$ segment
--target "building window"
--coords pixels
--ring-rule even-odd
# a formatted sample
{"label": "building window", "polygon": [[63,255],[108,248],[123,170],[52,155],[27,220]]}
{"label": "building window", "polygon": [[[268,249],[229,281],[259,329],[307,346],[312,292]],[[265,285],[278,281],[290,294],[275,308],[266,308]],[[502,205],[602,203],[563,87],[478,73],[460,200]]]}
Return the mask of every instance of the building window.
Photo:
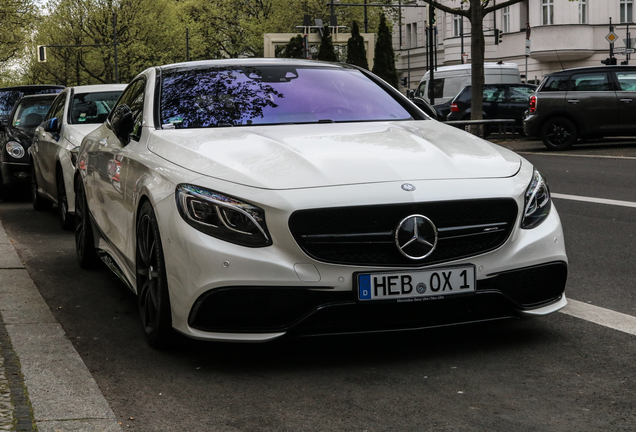
{"label": "building window", "polygon": [[587,24],[587,0],[579,0],[579,23],[582,24]]}
{"label": "building window", "polygon": [[407,24],[406,27],[406,47],[407,49],[412,47],[411,45],[412,31],[411,24]]}
{"label": "building window", "polygon": [[454,37],[461,36],[462,28],[461,30],[462,25],[462,21],[463,17],[459,15],[453,15],[453,35]]}
{"label": "building window", "polygon": [[553,0],[542,0],[542,24],[545,25],[552,25],[554,21],[553,18],[554,4]]}
{"label": "building window", "polygon": [[410,41],[410,48],[414,48],[418,46],[417,42],[418,32],[417,27],[417,23],[412,23],[411,25],[412,27],[412,31]]}
{"label": "building window", "polygon": [[633,0],[620,0],[620,23],[631,23],[633,20]]}
{"label": "building window", "polygon": [[510,6],[503,8],[502,14],[503,28],[503,32],[505,33],[509,33],[511,32],[510,25],[511,16],[510,15]]}

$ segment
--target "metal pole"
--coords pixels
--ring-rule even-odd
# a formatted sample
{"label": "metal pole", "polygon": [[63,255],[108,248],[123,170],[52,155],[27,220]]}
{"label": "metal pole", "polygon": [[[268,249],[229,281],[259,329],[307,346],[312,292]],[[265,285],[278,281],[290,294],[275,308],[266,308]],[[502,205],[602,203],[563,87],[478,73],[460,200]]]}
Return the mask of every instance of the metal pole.
{"label": "metal pole", "polygon": [[[609,58],[613,58],[614,56],[613,50],[614,46],[614,44],[612,43],[610,43],[609,52]],[[609,21],[609,28],[611,34],[613,31],[612,20],[610,16]]]}
{"label": "metal pole", "polygon": [[367,0],[364,0],[364,25],[365,33],[369,32],[368,31],[368,25],[367,6]]}
{"label": "metal pole", "polygon": [[399,46],[400,50],[401,50],[403,46],[402,29],[402,7],[401,9],[402,2],[403,1],[399,0],[399,6],[400,6],[398,10],[399,12],[398,20],[399,32]]}
{"label": "metal pole", "polygon": [[[464,64],[464,42],[463,23],[463,16],[460,16],[460,27],[461,47],[461,64]],[[463,2],[460,6],[461,10],[463,10]]]}
{"label": "metal pole", "polygon": [[[628,23],[626,28],[627,36],[627,49],[631,49],[631,42],[629,29],[629,25]],[[627,51],[626,54],[626,60],[625,64],[628,65],[629,65],[630,55]]]}
{"label": "metal pole", "polygon": [[115,12],[113,12],[113,43],[114,49],[115,71],[115,83],[119,83],[118,68],[117,46],[117,35],[116,28],[117,18]]}
{"label": "metal pole", "polygon": [[434,50],[434,36],[433,32],[434,10],[433,6],[429,6],[429,37],[428,44],[429,42],[430,67],[429,71],[430,71],[429,77],[428,90],[429,101],[433,106],[434,102]]}
{"label": "metal pole", "polygon": [[186,28],[186,61],[190,62],[189,45],[189,30],[190,29]]}

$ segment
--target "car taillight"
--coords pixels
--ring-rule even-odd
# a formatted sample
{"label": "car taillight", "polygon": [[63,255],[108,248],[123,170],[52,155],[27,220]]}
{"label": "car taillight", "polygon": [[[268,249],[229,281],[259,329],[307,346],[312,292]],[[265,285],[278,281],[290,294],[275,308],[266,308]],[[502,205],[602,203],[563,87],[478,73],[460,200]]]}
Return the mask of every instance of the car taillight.
{"label": "car taillight", "polygon": [[450,106],[451,110],[451,112],[458,112],[460,111],[456,103],[452,103]]}
{"label": "car taillight", "polygon": [[536,109],[536,100],[537,102],[536,96],[532,96],[529,101],[529,113],[535,113]]}

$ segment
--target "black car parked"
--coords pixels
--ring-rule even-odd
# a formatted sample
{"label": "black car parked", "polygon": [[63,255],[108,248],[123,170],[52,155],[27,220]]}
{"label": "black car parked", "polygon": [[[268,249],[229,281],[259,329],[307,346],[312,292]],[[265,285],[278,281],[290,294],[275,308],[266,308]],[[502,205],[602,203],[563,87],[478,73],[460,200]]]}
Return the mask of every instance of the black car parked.
{"label": "black car parked", "polygon": [[15,104],[22,96],[28,95],[39,94],[58,93],[66,87],[59,85],[26,85],[22,86],[17,86],[0,88],[0,122],[5,121]]}
{"label": "black car parked", "polygon": [[570,148],[579,139],[598,138],[606,136],[636,136],[636,66],[606,66],[568,69],[547,75],[531,98],[528,112],[524,119],[524,131],[530,136],[540,137],[550,150],[562,150]]}
{"label": "black car parked", "polygon": [[[528,108],[529,100],[536,88],[536,86],[528,84],[489,84],[484,86],[482,115],[484,119],[512,119],[516,120],[515,126],[520,130],[523,126],[522,121],[524,113]],[[472,111],[471,102],[471,86],[465,86],[451,102],[450,107],[450,113],[447,117],[447,121],[456,120],[467,120],[471,118]]]}
{"label": "black car parked", "polygon": [[31,173],[29,161],[28,149],[31,145],[36,127],[42,122],[57,94],[23,96],[14,106],[7,118],[0,123],[0,195],[5,198],[14,194],[17,186],[30,184],[30,177]]}

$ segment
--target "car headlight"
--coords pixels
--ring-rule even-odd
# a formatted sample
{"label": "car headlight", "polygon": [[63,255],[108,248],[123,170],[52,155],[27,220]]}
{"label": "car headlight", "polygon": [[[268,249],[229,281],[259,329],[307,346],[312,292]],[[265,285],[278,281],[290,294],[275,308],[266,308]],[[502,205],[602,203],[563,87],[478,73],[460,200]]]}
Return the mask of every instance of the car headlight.
{"label": "car headlight", "polygon": [[14,157],[12,158],[20,159],[24,157],[25,155],[25,150],[23,146],[19,143],[14,141],[9,141],[6,145],[6,150],[9,156]]}
{"label": "car headlight", "polygon": [[176,189],[176,201],[179,213],[186,223],[198,230],[214,237],[233,243],[250,247],[260,247],[272,245],[266,226],[264,210],[260,208],[223,194],[189,184],[179,184]]}
{"label": "car headlight", "polygon": [[551,207],[551,199],[548,185],[539,172],[535,169],[533,173],[532,179],[525,194],[525,199],[524,214],[521,223],[521,228],[530,229],[539,225],[548,217]]}

